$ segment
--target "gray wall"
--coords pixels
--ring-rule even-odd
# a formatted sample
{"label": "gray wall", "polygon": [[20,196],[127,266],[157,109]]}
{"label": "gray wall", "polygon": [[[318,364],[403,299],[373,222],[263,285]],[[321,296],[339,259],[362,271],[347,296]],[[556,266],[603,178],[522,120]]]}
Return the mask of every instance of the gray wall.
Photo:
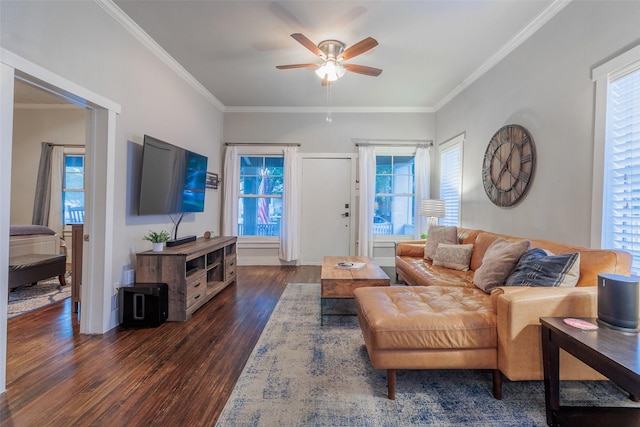
{"label": "gray wall", "polygon": [[[489,230],[509,234],[550,239],[588,246],[590,242],[595,86],[591,78],[591,69],[640,41],[640,2],[580,2],[573,2],[522,45],[481,78],[436,113],[437,138],[439,142],[465,131],[462,218],[462,226]],[[490,203],[482,187],[481,176],[482,159],[490,138],[502,125],[516,123],[528,128],[534,139],[537,149],[537,169],[528,194],[521,203],[511,208],[499,208]]]}
{"label": "gray wall", "polygon": [[[144,134],[148,134],[202,154],[209,157],[209,171],[221,172],[222,113],[216,104],[196,90],[140,42],[96,2],[4,2],[0,3],[0,43],[1,47],[121,106],[121,114],[117,117],[116,132],[114,191],[113,247],[109,248],[113,260],[112,269],[103,283],[105,294],[110,294],[114,283],[120,281],[122,268],[133,262],[135,252],[150,249],[151,244],[141,239],[150,229],[171,231],[172,222],[167,216],[138,217],[135,213],[135,203],[139,170],[139,156]],[[219,233],[220,213],[220,191],[207,191],[205,213],[188,215],[180,227],[180,234],[201,234],[208,229]],[[105,301],[105,307],[110,314],[105,321],[107,329],[116,325],[117,319],[111,301]]]}
{"label": "gray wall", "polygon": [[339,113],[333,112],[331,124],[325,121],[326,113],[224,113],[224,142],[281,143],[301,143],[300,152],[313,153],[345,153],[358,152],[351,138],[380,139],[435,139],[435,115],[426,113]]}

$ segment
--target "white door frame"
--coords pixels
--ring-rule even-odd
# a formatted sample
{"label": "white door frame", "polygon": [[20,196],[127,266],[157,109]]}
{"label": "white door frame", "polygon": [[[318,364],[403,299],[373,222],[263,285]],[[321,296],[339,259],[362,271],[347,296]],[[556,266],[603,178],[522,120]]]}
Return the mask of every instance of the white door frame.
{"label": "white door frame", "polygon": [[[83,261],[92,268],[83,270],[82,281],[85,285],[81,294],[81,306],[85,306],[80,319],[80,332],[86,334],[99,334],[108,331],[111,300],[111,282],[113,243],[115,155],[115,136],[116,116],[122,110],[119,105],[25,59],[5,49],[0,50],[0,200],[10,200],[11,190],[11,167],[13,136],[14,79],[17,78],[60,96],[72,103],[87,109],[86,171],[87,195],[85,203],[91,215],[87,216],[84,229],[86,243],[83,249]],[[6,390],[7,304],[0,304],[0,394]],[[9,239],[1,239],[0,250],[0,274],[8,278]],[[0,205],[0,234],[9,236],[10,214],[10,203]],[[0,280],[0,294],[6,295],[8,291],[8,282]]]}
{"label": "white door frame", "polygon": [[[357,218],[356,211],[356,186],[355,186],[357,166],[357,153],[299,153],[299,165],[298,182],[302,182],[302,168],[303,160],[309,158],[320,159],[324,158],[329,159],[349,159],[351,164],[350,177],[350,181],[348,184],[350,187],[350,212],[351,212],[349,225],[350,231],[349,242],[350,240],[349,254],[353,256],[356,252],[356,229],[357,225],[356,218]],[[302,200],[302,184],[300,188],[299,200]]]}

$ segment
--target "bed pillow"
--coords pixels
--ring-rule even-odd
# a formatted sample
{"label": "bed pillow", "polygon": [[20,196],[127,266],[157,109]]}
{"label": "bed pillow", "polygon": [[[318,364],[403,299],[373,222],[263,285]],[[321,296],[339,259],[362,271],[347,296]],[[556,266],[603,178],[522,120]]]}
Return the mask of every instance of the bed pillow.
{"label": "bed pillow", "polygon": [[428,236],[425,244],[424,255],[424,259],[433,260],[435,256],[439,243],[452,244],[458,244],[457,233],[457,226],[444,226],[430,225],[428,231]]}
{"label": "bed pillow", "polygon": [[577,283],[579,278],[580,256],[579,252],[556,255],[539,248],[535,248],[525,253],[520,259],[513,273],[507,278],[506,285],[511,286],[552,287],[574,287]]}
{"label": "bed pillow", "polygon": [[519,260],[524,253],[531,249],[531,243],[528,239],[515,242],[510,242],[501,238],[494,241],[487,249],[482,260],[482,265],[474,272],[474,284],[479,288],[489,293],[496,287],[504,285],[506,280],[515,268]]}
{"label": "bed pillow", "polygon": [[440,243],[437,248],[433,263],[434,266],[440,266],[452,269],[463,271],[469,270],[469,266],[474,244],[450,244]]}

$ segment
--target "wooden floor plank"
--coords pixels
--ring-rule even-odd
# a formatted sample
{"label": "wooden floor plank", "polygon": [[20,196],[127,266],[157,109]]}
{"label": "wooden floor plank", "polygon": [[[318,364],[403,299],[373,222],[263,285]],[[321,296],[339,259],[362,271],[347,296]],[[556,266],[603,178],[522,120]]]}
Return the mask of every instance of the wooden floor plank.
{"label": "wooden floor plank", "polygon": [[227,288],[194,314],[188,322],[167,322],[156,328],[142,329],[127,329],[119,327],[99,336],[80,335],[78,322],[71,313],[70,299],[9,320],[7,351],[7,390],[0,398],[0,425],[30,426],[59,425],[90,426],[185,425],[203,426],[215,424],[252,350],[287,283],[320,283],[320,267],[238,267],[238,283]]}

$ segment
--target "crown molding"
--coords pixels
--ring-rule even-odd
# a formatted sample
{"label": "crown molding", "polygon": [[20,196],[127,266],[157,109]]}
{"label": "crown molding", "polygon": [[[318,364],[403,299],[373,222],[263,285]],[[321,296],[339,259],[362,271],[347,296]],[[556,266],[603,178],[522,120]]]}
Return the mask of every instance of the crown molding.
{"label": "crown molding", "polygon": [[148,49],[177,74],[213,105],[224,112],[225,106],[181,65],[138,25],[127,15],[111,0],[94,0],[95,2]]}
{"label": "crown molding", "polygon": [[355,106],[351,107],[324,106],[320,107],[304,107],[298,106],[276,107],[254,106],[236,106],[234,107],[226,107],[224,110],[225,113],[315,113],[326,114],[329,110],[331,114],[350,113],[367,113],[365,114],[374,113],[435,113],[434,107],[359,107]]}
{"label": "crown molding", "polygon": [[491,69],[528,39],[569,4],[573,0],[555,0],[547,7],[535,18],[485,62],[459,85],[436,104],[434,108],[437,111],[453,99]]}

